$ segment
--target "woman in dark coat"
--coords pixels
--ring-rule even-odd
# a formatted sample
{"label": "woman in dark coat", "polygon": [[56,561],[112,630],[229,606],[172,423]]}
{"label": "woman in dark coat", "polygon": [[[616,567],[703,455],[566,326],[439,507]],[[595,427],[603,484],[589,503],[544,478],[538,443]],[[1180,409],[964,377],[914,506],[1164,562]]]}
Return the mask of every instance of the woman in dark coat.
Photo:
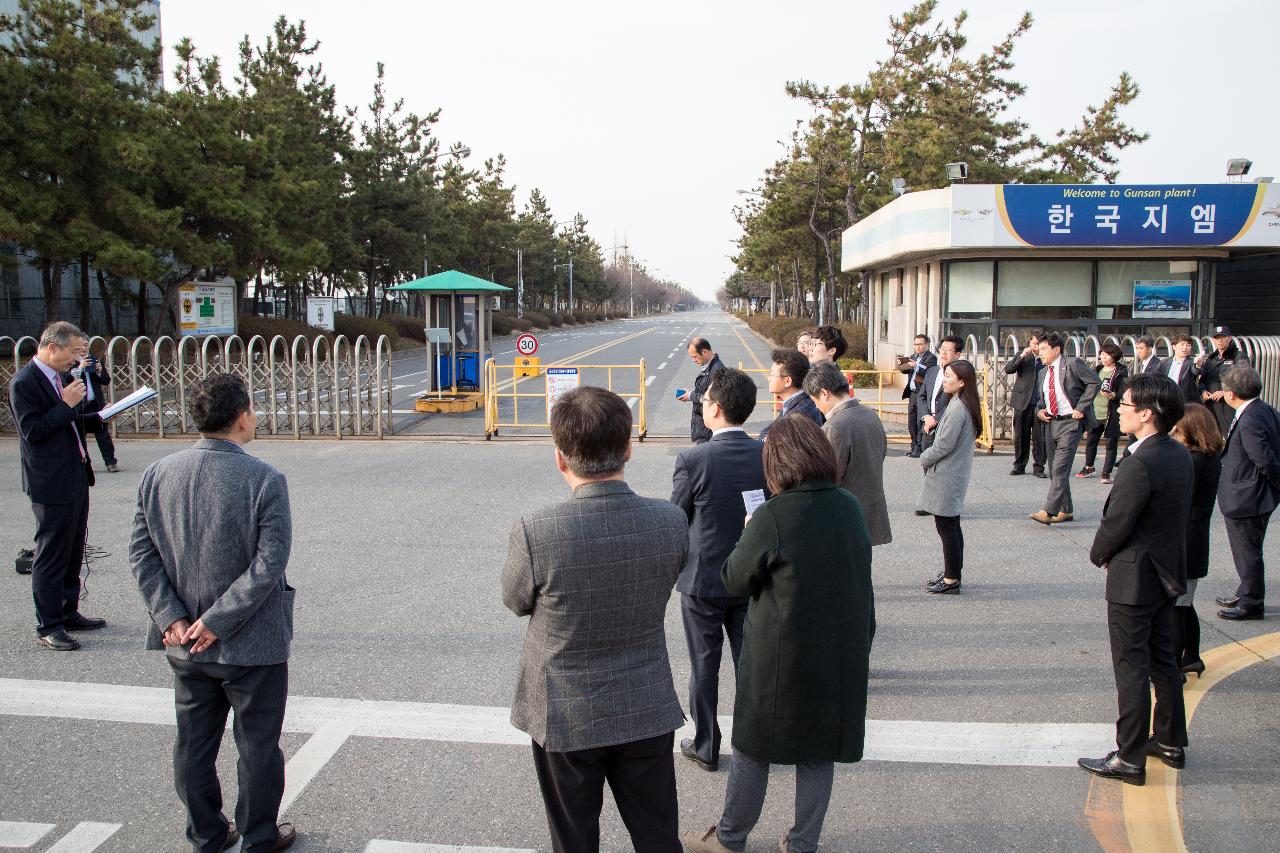
{"label": "woman in dark coat", "polygon": [[1210,544],[1210,522],[1216,498],[1221,470],[1220,454],[1224,443],[1215,415],[1199,403],[1186,403],[1183,416],[1171,432],[1172,436],[1187,447],[1192,457],[1194,475],[1191,505],[1186,533],[1187,592],[1175,601],[1172,630],[1175,654],[1184,673],[1202,674],[1205,668],[1200,656],[1200,624],[1194,608],[1194,597],[1198,580],[1207,576]]}
{"label": "woman in dark coat", "polygon": [[723,815],[710,829],[686,834],[683,841],[691,851],[706,853],[741,850],[759,818],[766,793],[770,764],[794,764],[797,772],[795,822],[780,846],[792,853],[815,851],[830,798],[835,762],[858,762],[863,754],[869,657],[874,607],[870,573],[872,553],[869,532],[856,497],[836,486],[837,468],[833,452],[822,431],[806,418],[792,415],[775,421],[764,449],[764,473],[773,498],[755,511],[723,570],[723,580],[730,594],[750,597],[743,644],[738,664],[732,740],[733,752]]}
{"label": "woman in dark coat", "polygon": [[1118,443],[1120,435],[1118,407],[1128,378],[1128,370],[1122,360],[1124,354],[1116,344],[1109,342],[1101,346],[1099,363],[1096,368],[1103,381],[1098,394],[1094,401],[1096,424],[1087,434],[1084,468],[1075,475],[1079,478],[1089,478],[1095,471],[1094,463],[1100,441],[1105,438],[1107,446],[1100,483],[1111,484],[1111,477],[1117,456]]}

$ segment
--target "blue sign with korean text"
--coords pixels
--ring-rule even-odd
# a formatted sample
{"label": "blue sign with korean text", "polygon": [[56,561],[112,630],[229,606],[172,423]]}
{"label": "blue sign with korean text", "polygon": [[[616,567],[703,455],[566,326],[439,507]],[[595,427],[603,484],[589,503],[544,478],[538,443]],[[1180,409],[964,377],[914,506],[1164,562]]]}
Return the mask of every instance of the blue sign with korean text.
{"label": "blue sign with korean text", "polygon": [[1215,246],[1228,244],[1246,231],[1257,218],[1266,189],[1264,184],[1234,184],[1140,185],[1006,185],[996,187],[996,201],[1003,224],[1017,240],[1031,246]]}

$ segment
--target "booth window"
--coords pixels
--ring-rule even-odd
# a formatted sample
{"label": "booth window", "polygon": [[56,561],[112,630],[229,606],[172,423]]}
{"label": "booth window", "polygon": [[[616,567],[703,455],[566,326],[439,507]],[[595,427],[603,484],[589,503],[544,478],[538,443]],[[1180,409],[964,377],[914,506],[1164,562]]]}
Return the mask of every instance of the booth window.
{"label": "booth window", "polygon": [[966,261],[947,263],[947,315],[957,318],[986,318],[991,316],[992,304],[994,261]]}
{"label": "booth window", "polygon": [[999,261],[997,270],[998,280],[996,299],[998,318],[1014,318],[1032,316],[1048,319],[1085,319],[1091,317],[1093,265],[1091,261],[1020,260],[1016,261]]}
{"label": "booth window", "polygon": [[889,300],[891,289],[896,289],[899,281],[899,276],[897,272],[881,274],[879,301],[879,339],[883,341],[888,339],[889,327]]}
{"label": "booth window", "polygon": [[[1102,319],[1131,319],[1134,315],[1135,282],[1184,281],[1191,284],[1194,299],[1198,264],[1193,261],[1143,260],[1098,261],[1097,318]],[[1188,311],[1192,309],[1193,301],[1188,307]]]}

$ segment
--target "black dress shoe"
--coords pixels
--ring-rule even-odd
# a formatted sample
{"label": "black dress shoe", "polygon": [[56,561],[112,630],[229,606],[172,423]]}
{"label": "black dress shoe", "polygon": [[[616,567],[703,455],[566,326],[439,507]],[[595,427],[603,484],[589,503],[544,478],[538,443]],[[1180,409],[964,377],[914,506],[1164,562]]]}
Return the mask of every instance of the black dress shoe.
{"label": "black dress shoe", "polygon": [[909,458],[919,458],[921,454],[920,451],[911,450],[905,455]]}
{"label": "black dress shoe", "polygon": [[1221,607],[1226,608],[1235,607],[1239,602],[1239,598],[1235,596],[1221,596],[1216,598],[1215,599],[1215,603]]}
{"label": "black dress shoe", "polygon": [[1157,758],[1166,765],[1175,769],[1183,769],[1185,765],[1185,751],[1183,747],[1168,747],[1158,743],[1157,739],[1153,738],[1146,743],[1146,754]]}
{"label": "black dress shoe", "polygon": [[1247,609],[1236,605],[1217,612],[1217,616],[1222,619],[1236,621],[1261,620],[1265,617],[1262,609]]}
{"label": "black dress shoe", "polygon": [[1078,765],[1087,771],[1101,777],[1118,779],[1124,783],[1141,786],[1145,784],[1145,768],[1131,765],[1119,758],[1118,751],[1113,751],[1102,759],[1094,759],[1082,758],[1078,760]]}
{"label": "black dress shoe", "polygon": [[1049,476],[1042,470],[1034,470],[1033,475],[1037,478],[1045,479]]}
{"label": "black dress shoe", "polygon": [[228,828],[228,833],[226,839],[220,848],[220,851],[228,851],[239,843],[241,835],[232,823]]}
{"label": "black dress shoe", "polygon": [[1025,475],[1026,473],[1025,469],[1015,468],[1010,471],[1010,476],[1016,476]]}
{"label": "black dress shoe", "polygon": [[1202,659],[1190,662],[1181,665],[1181,669],[1184,674],[1193,673],[1200,677],[1205,670],[1205,665]]}
{"label": "black dress shoe", "polygon": [[917,509],[913,512],[917,516],[927,516],[931,514],[924,510]]}
{"label": "black dress shoe", "polygon": [[925,587],[927,588],[941,581],[945,577],[945,572],[941,571],[933,578],[925,582]]}
{"label": "black dress shoe", "polygon": [[934,583],[927,587],[927,592],[934,594],[959,594],[962,582],[958,580],[953,583],[947,583],[945,579],[940,578]]}
{"label": "black dress shoe", "polygon": [[100,629],[106,627],[106,620],[98,618],[88,617],[78,613],[64,620],[64,628],[69,631],[87,631]]}
{"label": "black dress shoe", "polygon": [[297,838],[296,830],[293,824],[285,822],[278,825],[278,838],[272,849],[273,853],[285,850],[292,846]]}
{"label": "black dress shoe", "polygon": [[66,633],[66,631],[59,629],[47,635],[37,637],[37,643],[52,650],[61,651],[73,651],[81,648],[80,643]]}
{"label": "black dress shoe", "polygon": [[681,740],[680,745],[681,752],[684,757],[690,760],[703,769],[709,772],[715,772],[718,768],[718,761],[706,761],[699,756],[694,747],[692,739],[687,738]]}

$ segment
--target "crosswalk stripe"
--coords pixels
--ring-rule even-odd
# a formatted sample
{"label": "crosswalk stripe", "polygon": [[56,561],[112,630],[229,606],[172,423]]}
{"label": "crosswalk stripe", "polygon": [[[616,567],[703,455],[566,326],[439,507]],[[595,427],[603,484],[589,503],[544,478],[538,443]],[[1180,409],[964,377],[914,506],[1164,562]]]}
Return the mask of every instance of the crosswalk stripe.
{"label": "crosswalk stripe", "polygon": [[46,853],[90,853],[98,848],[121,828],[122,824],[90,822],[80,822],[74,829],[46,851]]}
{"label": "crosswalk stripe", "polygon": [[55,828],[56,824],[18,822],[14,821],[0,821],[0,847],[25,849],[33,846],[42,838]]}
{"label": "crosswalk stripe", "polygon": [[375,839],[366,846],[364,853],[536,853],[533,849],[443,845],[402,842]]}

